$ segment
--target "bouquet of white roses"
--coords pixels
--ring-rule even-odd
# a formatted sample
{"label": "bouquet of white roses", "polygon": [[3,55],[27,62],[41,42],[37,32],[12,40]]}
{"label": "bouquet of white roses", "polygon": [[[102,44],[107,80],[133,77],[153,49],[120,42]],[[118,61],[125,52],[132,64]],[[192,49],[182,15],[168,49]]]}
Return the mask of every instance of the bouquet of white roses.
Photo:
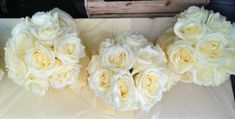
{"label": "bouquet of white roses", "polygon": [[34,14],[31,19],[27,17],[23,19],[13,28],[12,32],[12,36],[7,43],[5,49],[5,60],[9,78],[18,84],[35,93],[39,95],[44,95],[47,90],[50,87],[58,89],[63,88],[68,85],[73,85],[76,81],[79,75],[80,68],[79,67],[79,59],[85,56],[84,47],[81,42],[74,28],[74,24],[72,18],[66,15],[59,12],[39,12]]}
{"label": "bouquet of white roses", "polygon": [[160,37],[158,42],[165,52],[167,52],[167,56],[169,61],[169,65],[174,73],[181,81],[186,82],[193,82],[200,85],[211,86],[217,86],[223,83],[227,79],[229,78],[229,74],[235,74],[235,26],[233,25],[224,17],[218,13],[214,13],[213,11],[209,11],[198,7],[192,6],[185,11],[179,14],[178,19],[173,28],[169,29],[164,35]]}
{"label": "bouquet of white roses", "polygon": [[166,65],[166,58],[164,53],[158,45],[154,45],[141,35],[138,35],[130,32],[126,32],[118,35],[113,39],[108,39],[100,44],[100,50],[98,55],[93,55],[90,63],[87,68],[89,75],[88,79],[89,85],[94,91],[97,96],[104,100],[118,110],[127,110],[138,109],[139,107],[143,110],[149,110],[155,103],[161,99],[162,93],[170,88],[175,82],[172,78],[171,72],[168,69]]}

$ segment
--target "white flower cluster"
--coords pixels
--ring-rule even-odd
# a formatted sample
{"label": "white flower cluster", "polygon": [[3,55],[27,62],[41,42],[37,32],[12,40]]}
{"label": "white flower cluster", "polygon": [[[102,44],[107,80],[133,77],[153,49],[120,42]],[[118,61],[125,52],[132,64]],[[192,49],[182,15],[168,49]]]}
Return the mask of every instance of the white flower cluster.
{"label": "white flower cluster", "polygon": [[34,14],[31,19],[27,17],[23,19],[13,28],[12,32],[12,36],[7,43],[5,49],[5,60],[9,78],[18,84],[25,87],[29,90],[39,95],[44,95],[47,90],[50,87],[58,89],[64,87],[68,85],[72,85],[77,79],[80,71],[79,64],[79,59],[85,56],[84,47],[81,43],[81,41],[78,37],[76,31],[75,32],[67,21],[73,21],[71,20],[64,20],[66,19],[59,16],[57,12],[53,13],[49,12],[39,12]]}
{"label": "white flower cluster", "polygon": [[[172,41],[164,41],[163,40],[164,44],[169,43],[171,44],[167,47],[167,53],[169,60],[169,64],[172,70],[175,74],[179,76],[179,80],[186,82],[192,82],[200,85],[209,86],[217,86],[221,84],[228,79],[230,74],[235,74],[235,26],[233,25],[224,17],[218,13],[214,13],[213,11],[209,11],[198,7],[192,6],[185,11],[180,14],[172,32],[175,34],[174,40],[173,44]],[[168,36],[168,39],[172,40],[172,37]]]}
{"label": "white flower cluster", "polygon": [[126,32],[118,35],[113,39],[106,39],[106,41],[101,43],[100,48],[99,55],[93,55],[91,61],[87,68],[89,75],[88,80],[90,87],[94,90],[95,94],[118,110],[129,110],[141,108],[143,110],[149,110],[155,103],[161,99],[163,92],[168,90],[174,83],[171,73],[166,66],[167,61],[164,53],[160,47],[149,42],[147,40],[144,36],[135,34],[130,32]]}

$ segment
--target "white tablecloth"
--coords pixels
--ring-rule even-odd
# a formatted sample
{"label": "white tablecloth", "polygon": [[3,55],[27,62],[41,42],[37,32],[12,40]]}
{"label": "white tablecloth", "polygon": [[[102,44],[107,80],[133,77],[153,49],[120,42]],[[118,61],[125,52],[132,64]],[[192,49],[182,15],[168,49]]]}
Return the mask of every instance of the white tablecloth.
{"label": "white tablecloth", "polygon": [[[80,89],[68,89],[56,90],[50,89],[45,96],[40,97],[33,94],[18,86],[8,79],[6,75],[0,83],[0,119],[94,119],[128,119],[132,118],[143,119],[235,119],[235,105],[230,81],[229,80],[219,87],[206,87],[193,84],[178,83],[169,91],[164,94],[162,100],[155,105],[149,112],[136,111],[122,112],[116,111],[95,97],[89,87],[85,86]],[[157,36],[158,36],[174,23],[174,18],[165,18],[143,19],[134,19],[77,19],[76,21],[78,30],[80,31],[80,35],[83,40],[89,55],[97,53],[98,44],[105,38],[112,37],[116,34],[125,31],[131,31],[143,34],[150,40],[154,42]],[[0,19],[0,67],[4,70],[4,46],[11,33],[11,28],[16,24],[19,19]],[[88,63],[88,57],[87,59],[83,59],[84,65]],[[87,78],[83,78],[83,82],[85,82]]]}

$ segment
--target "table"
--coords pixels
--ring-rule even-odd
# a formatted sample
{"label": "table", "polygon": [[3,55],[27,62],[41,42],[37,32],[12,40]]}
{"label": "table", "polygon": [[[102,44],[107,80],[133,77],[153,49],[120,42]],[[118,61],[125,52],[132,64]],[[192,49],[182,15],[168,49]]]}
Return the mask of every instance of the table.
{"label": "table", "polygon": [[[0,83],[0,119],[59,119],[116,119],[183,119],[235,119],[235,105],[230,80],[228,80],[222,85],[218,87],[209,87],[199,86],[195,84],[182,83],[178,83],[169,91],[164,93],[162,100],[155,105],[149,112],[137,111],[139,110],[124,112],[116,111],[95,97],[92,91],[86,85],[78,89],[68,89],[56,90],[50,89],[45,96],[40,97],[33,94],[18,86],[8,79],[6,75]],[[126,31],[131,31],[140,33],[147,37],[150,41],[154,42],[156,38],[168,28],[174,24],[176,18],[155,18],[151,19],[147,18],[115,19],[75,19],[77,29],[87,49],[88,58],[83,59],[83,65],[87,65],[90,56],[97,53],[98,46],[96,45],[106,38],[113,37],[115,34]],[[0,67],[5,70],[4,65],[4,51],[3,49],[7,40],[10,36],[12,27],[16,24],[19,19],[0,19]],[[86,83],[85,77],[83,80],[84,84]]]}

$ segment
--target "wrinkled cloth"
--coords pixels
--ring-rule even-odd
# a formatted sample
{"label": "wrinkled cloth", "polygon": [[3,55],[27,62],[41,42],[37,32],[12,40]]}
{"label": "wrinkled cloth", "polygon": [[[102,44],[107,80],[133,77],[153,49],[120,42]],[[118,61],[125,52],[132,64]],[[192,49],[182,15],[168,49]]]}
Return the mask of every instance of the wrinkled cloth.
{"label": "wrinkled cloth", "polygon": [[[151,41],[154,42],[156,38],[168,28],[174,24],[175,20],[174,18],[156,18],[152,19],[142,18],[135,18],[131,19],[76,19],[76,29],[78,29],[87,51],[88,57],[81,60],[83,67],[80,77],[81,77],[78,85],[83,85],[79,88],[68,88],[57,90],[53,89],[49,89],[45,96],[37,96],[14,83],[14,82],[8,79],[6,74],[1,82],[0,80],[0,119],[235,119],[235,105],[230,81],[229,80],[219,87],[209,87],[199,86],[195,84],[178,83],[174,86],[169,91],[164,93],[161,101],[159,102],[148,112],[137,110],[125,112],[117,111],[97,98],[87,84],[86,79],[86,73],[85,68],[89,61],[90,56],[98,53],[99,43],[105,40],[105,38],[112,38],[117,34],[126,31],[130,31],[142,34]],[[11,34],[11,30],[19,19],[0,19],[0,68],[5,70],[4,57],[4,46]]]}

